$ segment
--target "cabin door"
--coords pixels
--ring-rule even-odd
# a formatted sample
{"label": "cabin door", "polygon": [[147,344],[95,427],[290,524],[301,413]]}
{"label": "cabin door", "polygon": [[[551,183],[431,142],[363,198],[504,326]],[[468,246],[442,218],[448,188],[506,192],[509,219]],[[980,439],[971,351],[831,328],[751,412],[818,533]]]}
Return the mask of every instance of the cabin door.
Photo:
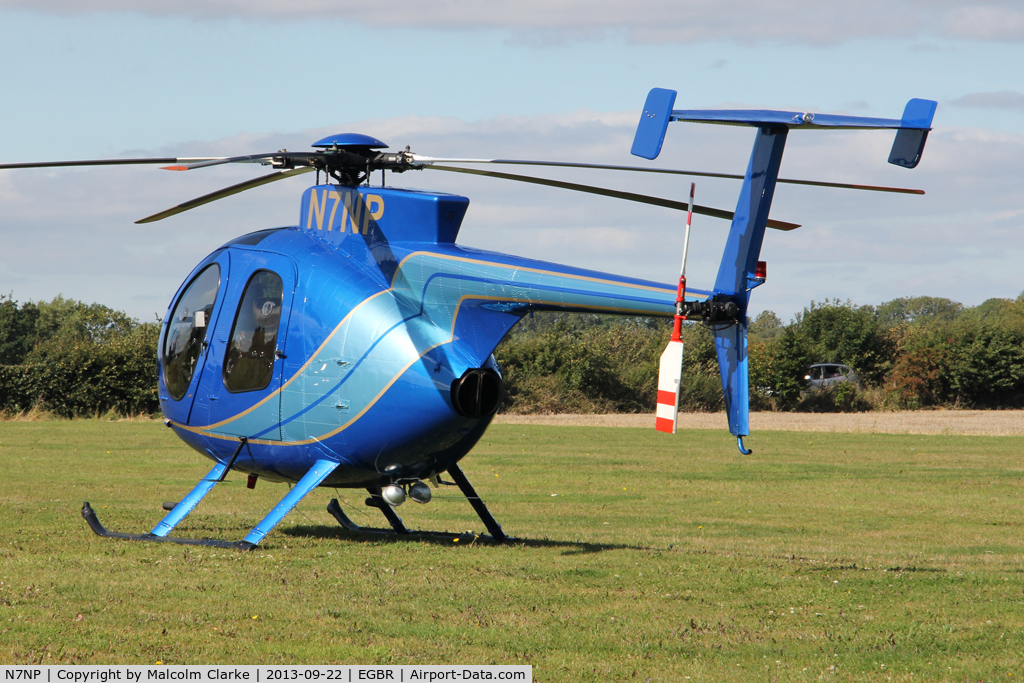
{"label": "cabin door", "polygon": [[216,327],[226,294],[229,277],[230,255],[226,250],[202,263],[182,287],[172,304],[169,314],[163,325],[159,344],[160,374],[159,399],[162,412],[168,419],[181,424],[187,424],[192,409],[203,368],[209,353],[211,330]]}
{"label": "cabin door", "polygon": [[198,386],[189,425],[227,436],[277,441],[281,439],[280,412],[280,390],[284,379],[287,333],[296,282],[296,266],[288,257],[267,252],[236,248],[231,250],[232,277],[228,284],[222,311],[210,340],[210,347]]}

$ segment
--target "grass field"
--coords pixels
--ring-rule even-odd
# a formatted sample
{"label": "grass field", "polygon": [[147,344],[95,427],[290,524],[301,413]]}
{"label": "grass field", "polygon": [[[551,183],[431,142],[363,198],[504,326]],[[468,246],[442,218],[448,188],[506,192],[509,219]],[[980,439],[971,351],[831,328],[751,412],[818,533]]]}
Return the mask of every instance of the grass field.
{"label": "grass field", "polygon": [[[987,681],[1024,679],[1024,437],[972,437],[763,432],[748,441],[755,454],[743,457],[723,431],[691,431],[674,437],[637,429],[496,425],[462,466],[507,532],[524,540],[511,546],[370,539],[346,534],[323,509],[339,492],[355,522],[377,526],[384,522],[356,491],[316,491],[254,553],[101,539],[92,534],[78,513],[83,500],[90,500],[108,529],[147,532],[162,516],[161,503],[184,495],[209,468],[206,461],[185,448],[159,422],[0,422],[0,663],[244,663],[532,664],[536,681],[799,681],[806,680]],[[239,474],[212,494],[178,530],[183,535],[239,539],[286,492],[283,486],[262,483],[251,492]],[[455,488],[442,488],[428,506],[403,505],[398,511],[414,529],[480,530],[482,526]]]}

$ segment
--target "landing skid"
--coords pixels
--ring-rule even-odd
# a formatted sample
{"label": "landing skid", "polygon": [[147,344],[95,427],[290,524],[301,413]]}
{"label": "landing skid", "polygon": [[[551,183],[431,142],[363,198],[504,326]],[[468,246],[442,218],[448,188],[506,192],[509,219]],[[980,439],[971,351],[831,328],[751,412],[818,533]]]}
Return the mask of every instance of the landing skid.
{"label": "landing skid", "polygon": [[84,502],[81,512],[82,516],[97,535],[101,537],[140,541],[163,542],[181,544],[244,550],[253,550],[257,545],[246,541],[233,542],[210,539],[200,539],[160,536],[151,533],[141,534],[136,534],[113,532],[106,529],[99,520],[89,502]]}
{"label": "landing skid", "polygon": [[81,513],[94,532],[101,537],[140,541],[165,542],[187,545],[194,545],[245,550],[251,550],[308,494],[317,487],[338,466],[338,462],[321,459],[296,483],[279,503],[240,541],[234,542],[209,539],[193,539],[167,536],[169,532],[189,514],[216,484],[224,481],[224,477],[233,464],[242,447],[248,442],[242,438],[235,453],[227,463],[217,463],[205,478],[201,480],[188,496],[174,506],[165,518],[148,534],[128,534],[109,531],[102,525],[88,502],[84,503]]}
{"label": "landing skid", "polygon": [[406,528],[405,531],[400,532],[394,529],[369,527],[361,526],[355,523],[346,515],[337,499],[332,499],[327,506],[327,510],[345,530],[355,533],[413,539],[435,539],[471,542],[475,540],[479,540],[487,542],[500,543],[511,541],[507,536],[499,539],[487,534],[457,533],[410,530]]}
{"label": "landing skid", "polygon": [[[172,537],[167,534],[189,514],[215,485],[223,481],[243,446],[248,444],[243,438],[231,459],[226,463],[217,463],[207,476],[200,481],[188,496],[174,506],[165,517],[150,533],[136,534],[113,532],[105,528],[88,502],[84,502],[81,513],[95,534],[102,537],[128,540],[170,543],[244,550],[251,550],[308,494],[320,485],[340,463],[319,459],[314,465],[277,505],[240,541]],[[361,527],[352,522],[344,513],[336,500],[332,499],[327,509],[343,527],[351,531],[364,533],[430,536],[454,540],[476,538],[501,543],[511,540],[502,530],[459,467],[453,464],[448,471],[489,531],[490,535],[414,532],[408,529],[394,510],[382,497],[379,485],[368,489],[372,496],[366,500],[367,505],[380,509],[391,526],[390,530]]]}
{"label": "landing skid", "polygon": [[408,529],[392,507],[382,499],[379,487],[368,489],[372,496],[366,499],[366,506],[379,508],[393,529],[365,527],[355,524],[343,511],[337,499],[332,499],[326,509],[338,522],[343,527],[351,532],[385,535],[426,537],[449,539],[477,538],[498,543],[503,543],[513,540],[506,535],[456,463],[447,470],[489,531],[491,535],[460,534],[444,532],[414,531]]}

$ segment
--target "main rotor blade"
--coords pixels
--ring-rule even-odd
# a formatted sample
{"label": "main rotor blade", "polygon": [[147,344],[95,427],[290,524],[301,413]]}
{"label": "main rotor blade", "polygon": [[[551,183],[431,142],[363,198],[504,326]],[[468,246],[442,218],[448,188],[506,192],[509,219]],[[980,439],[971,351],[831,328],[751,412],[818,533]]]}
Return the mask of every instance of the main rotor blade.
{"label": "main rotor blade", "polygon": [[[458,163],[463,164],[500,164],[593,169],[653,173],[742,180],[743,175],[657,168],[566,162],[500,159],[442,158],[422,157],[417,155],[413,158],[417,164],[422,164],[426,167],[440,168],[434,164]],[[872,191],[924,195],[925,190],[893,187],[780,178],[777,182],[782,183]]]}
{"label": "main rotor blade", "polygon": [[[687,203],[632,193],[554,180],[482,170],[440,166],[424,166],[429,169],[486,176],[515,181],[536,184],[611,197],[684,211],[688,209]],[[732,212],[694,204],[692,209],[694,213],[730,220],[734,217]],[[801,225],[770,219],[767,223],[768,227],[785,231],[797,229]]]}
{"label": "main rotor blade", "polygon": [[296,155],[289,153],[276,152],[276,153],[259,154],[230,157],[222,157],[199,160],[194,163],[164,167],[164,170],[183,171],[231,163],[259,163],[274,157],[291,156]]}
{"label": "main rotor blade", "polygon": [[172,208],[136,221],[137,224],[148,223],[157,221],[246,190],[304,173],[310,172],[316,169],[310,167],[278,172],[255,179],[243,182],[180,204]]}
{"label": "main rotor blade", "polygon": [[145,158],[123,159],[87,160],[69,161],[35,162],[0,164],[0,169],[49,168],[54,167],[98,166],[115,165],[145,165],[191,163],[208,161],[216,158],[209,157],[197,157],[195,158]]}

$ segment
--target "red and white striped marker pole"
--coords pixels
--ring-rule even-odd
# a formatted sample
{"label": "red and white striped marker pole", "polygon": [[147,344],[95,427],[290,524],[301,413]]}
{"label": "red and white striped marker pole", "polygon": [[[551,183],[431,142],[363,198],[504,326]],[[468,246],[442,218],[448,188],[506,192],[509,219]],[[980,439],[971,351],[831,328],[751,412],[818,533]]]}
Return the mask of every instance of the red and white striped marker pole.
{"label": "red and white striped marker pole", "polygon": [[679,391],[681,381],[684,345],[681,339],[681,326],[686,317],[682,314],[681,305],[685,297],[686,282],[685,273],[695,187],[695,182],[691,184],[684,240],[681,272],[677,289],[676,306],[672,335],[668,344],[660,359],[659,371],[658,398],[656,413],[656,430],[675,435],[677,426]]}

